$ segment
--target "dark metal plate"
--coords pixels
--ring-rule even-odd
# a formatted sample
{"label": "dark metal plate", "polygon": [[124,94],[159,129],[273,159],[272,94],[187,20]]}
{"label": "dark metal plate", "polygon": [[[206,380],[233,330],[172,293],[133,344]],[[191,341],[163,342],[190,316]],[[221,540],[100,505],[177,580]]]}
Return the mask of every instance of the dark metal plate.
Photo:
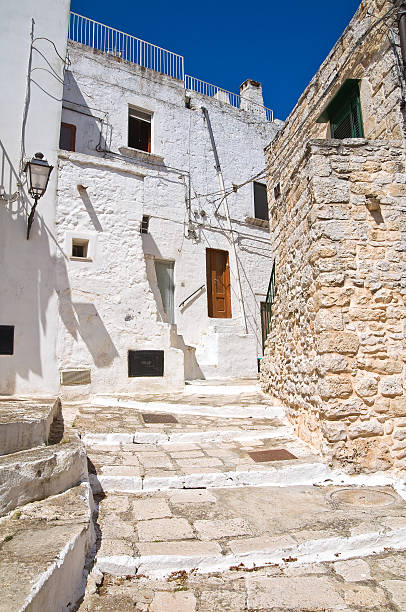
{"label": "dark metal plate", "polygon": [[271,449],[273,450],[268,450],[248,452],[248,455],[256,462],[262,462],[277,461],[297,459],[294,455],[288,451],[284,449]]}
{"label": "dark metal plate", "polygon": [[159,423],[163,424],[170,423],[178,423],[177,419],[171,414],[148,413],[142,413],[142,417],[145,423],[154,423],[158,424]]}

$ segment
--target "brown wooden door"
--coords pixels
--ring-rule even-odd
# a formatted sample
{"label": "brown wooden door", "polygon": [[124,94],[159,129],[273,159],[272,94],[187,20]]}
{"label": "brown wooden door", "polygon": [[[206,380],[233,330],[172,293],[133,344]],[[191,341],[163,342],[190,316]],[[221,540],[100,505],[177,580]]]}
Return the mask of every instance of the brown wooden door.
{"label": "brown wooden door", "polygon": [[212,249],[206,249],[207,292],[208,298],[208,316],[215,318],[232,318],[231,309],[230,278],[229,263],[229,256],[227,251]]}

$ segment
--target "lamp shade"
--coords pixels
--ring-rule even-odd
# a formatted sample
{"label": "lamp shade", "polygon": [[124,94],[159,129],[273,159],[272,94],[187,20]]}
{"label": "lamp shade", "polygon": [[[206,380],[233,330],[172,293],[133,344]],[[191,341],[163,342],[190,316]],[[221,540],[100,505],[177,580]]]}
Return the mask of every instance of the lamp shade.
{"label": "lamp shade", "polygon": [[34,198],[38,199],[43,196],[46,190],[51,172],[53,167],[48,164],[42,153],[36,153],[34,157],[30,161],[26,163],[25,170],[27,177],[29,194]]}

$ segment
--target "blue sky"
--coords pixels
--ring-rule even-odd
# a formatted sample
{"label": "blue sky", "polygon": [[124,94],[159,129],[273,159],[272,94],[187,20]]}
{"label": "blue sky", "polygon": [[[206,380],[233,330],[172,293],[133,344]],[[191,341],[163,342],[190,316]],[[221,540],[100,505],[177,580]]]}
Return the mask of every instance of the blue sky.
{"label": "blue sky", "polygon": [[201,2],[182,2],[175,0],[148,2],[136,2],[132,0],[71,0],[71,10],[183,55],[185,59],[185,72],[191,75],[237,93],[240,85],[247,77],[263,82],[265,105],[273,109],[277,118],[285,119],[295,104],[299,96],[349,22],[361,0],[341,0],[332,4],[324,0],[256,1],[252,2],[208,0]]}

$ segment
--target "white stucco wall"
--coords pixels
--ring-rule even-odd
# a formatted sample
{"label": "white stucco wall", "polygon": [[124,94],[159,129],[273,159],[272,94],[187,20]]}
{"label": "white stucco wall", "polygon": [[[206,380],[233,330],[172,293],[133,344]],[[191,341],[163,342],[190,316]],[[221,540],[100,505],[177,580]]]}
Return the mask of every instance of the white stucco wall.
{"label": "white stucco wall", "polygon": [[[127,349],[165,348],[169,374],[163,385],[179,382],[179,354],[185,363],[185,378],[218,378],[256,375],[257,355],[261,354],[260,302],[265,297],[272,265],[272,255],[267,228],[251,225],[244,219],[254,216],[253,184],[249,183],[227,198],[235,239],[249,334],[246,333],[238,295],[237,273],[225,217],[213,214],[219,203],[219,185],[209,133],[201,108],[208,108],[226,188],[242,183],[264,168],[264,147],[276,133],[277,125],[225,103],[190,91],[192,109],[185,108],[185,90],[181,82],[70,42],[69,51],[72,64],[66,76],[62,121],[76,125],[76,153],[61,153],[57,220],[59,245],[64,245],[71,231],[96,236],[97,245],[93,262],[71,261],[67,250],[60,256],[58,269],[61,322],[58,344],[59,368],[91,367],[93,392],[131,392],[154,382],[127,378]],[[179,303],[206,282],[206,247],[230,251],[232,319],[210,319],[207,313],[207,293],[204,289],[179,310]],[[152,155],[132,152],[127,149],[128,105],[153,112]],[[154,270],[154,259],[175,261],[175,326],[171,331],[163,311]],[[191,182],[192,237],[188,235],[187,208],[189,173]],[[148,235],[140,235],[139,228],[143,214],[151,216]],[[85,329],[91,316],[99,318],[93,333]],[[82,328],[85,317],[77,313],[76,302],[89,314],[86,325]]]}
{"label": "white stucco wall", "polygon": [[[0,47],[0,78],[2,94],[0,98],[0,150],[1,154],[0,217],[0,282],[0,325],[15,325],[14,356],[0,355],[0,394],[47,394],[57,392],[59,384],[56,359],[57,303],[55,288],[55,261],[57,246],[54,231],[57,171],[53,170],[46,194],[40,201],[29,241],[26,240],[27,213],[33,202],[26,194],[24,187],[18,188],[18,183],[25,180],[21,162],[23,157],[31,158],[38,151],[43,153],[51,165],[56,165],[59,140],[63,73],[70,0],[42,0],[38,2],[23,0],[14,3],[1,0]],[[34,40],[31,54],[31,35]]]}

